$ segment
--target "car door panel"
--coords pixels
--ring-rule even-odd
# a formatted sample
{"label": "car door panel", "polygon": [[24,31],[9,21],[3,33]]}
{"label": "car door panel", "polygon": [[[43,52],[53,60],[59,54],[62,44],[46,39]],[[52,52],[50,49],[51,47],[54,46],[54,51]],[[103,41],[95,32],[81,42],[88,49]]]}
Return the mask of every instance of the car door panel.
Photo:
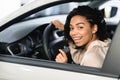
{"label": "car door panel", "polygon": [[6,62],[0,62],[0,80],[65,80],[65,79],[69,80],[67,79],[72,80],[94,80],[98,79],[96,80],[117,80],[117,78],[108,77],[96,75],[83,73],[69,71],[56,69],[42,67],[32,66],[17,64]]}

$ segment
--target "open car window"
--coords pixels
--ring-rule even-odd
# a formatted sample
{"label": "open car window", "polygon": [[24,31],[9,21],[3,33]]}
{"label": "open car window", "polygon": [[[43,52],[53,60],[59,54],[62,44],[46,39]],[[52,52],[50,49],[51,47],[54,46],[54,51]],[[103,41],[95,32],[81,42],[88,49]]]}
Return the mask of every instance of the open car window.
{"label": "open car window", "polygon": [[[54,61],[59,49],[63,49],[67,47],[68,46],[64,45],[64,39],[63,32],[54,28],[52,29],[51,21],[56,19],[60,21],[64,24],[66,19],[66,17],[71,10],[79,5],[91,5],[91,1],[87,0],[89,1],[83,2],[75,2],[73,1],[69,2],[65,2],[63,5],[62,2],[58,5],[57,1],[56,4],[53,6],[51,6],[53,4],[48,5],[51,7],[45,6],[39,7],[24,14],[11,21],[8,24],[2,25],[8,28],[4,28],[6,29],[1,28],[0,37],[0,60],[4,62],[18,64],[20,64],[34,67],[41,68],[41,67],[46,69],[47,68],[64,71],[64,70],[69,72],[70,71],[74,73],[87,74],[107,77],[108,78],[114,78],[112,79],[107,79],[109,80],[113,80],[113,79],[118,77],[118,75],[116,75],[108,73],[103,73],[105,72],[100,70],[102,69],[91,67],[86,67],[78,65],[74,63],[70,63],[66,64],[58,63]],[[111,40],[112,39],[117,26],[117,23],[116,25],[112,25],[108,24],[108,31],[110,35]],[[118,8],[114,7],[111,9],[116,11],[114,13],[110,13],[110,17],[114,17],[118,10]],[[95,80],[95,78],[90,78],[93,80]],[[47,57],[51,57],[52,55],[52,59]],[[45,34],[45,31],[49,31],[47,32]],[[99,79],[103,79],[105,78],[101,78]],[[47,54],[52,54],[50,55]]]}
{"label": "open car window", "polygon": [[[51,57],[52,56],[53,57],[49,59],[53,61],[54,61],[56,56],[58,52],[58,49],[64,49],[65,47],[63,39],[64,39],[63,32],[58,30],[53,29],[52,31],[48,30],[49,32],[50,33],[46,32],[45,34],[46,28],[47,27],[48,27],[51,22],[52,21],[56,19],[57,19],[63,23],[64,25],[66,18],[66,17],[71,10],[79,5],[89,5],[90,3],[90,1],[86,1],[88,2],[77,3],[79,2],[73,2],[57,5],[56,5],[52,7],[46,8],[42,10],[36,12],[22,19],[18,22],[13,24],[9,27],[3,30],[0,35],[1,39],[0,40],[1,44],[0,48],[1,47],[0,51],[2,52],[1,54],[16,56],[28,58],[41,59],[49,60],[48,56]],[[110,31],[111,36],[113,36],[114,30],[115,32],[115,27],[112,29],[111,25],[110,27]],[[46,45],[48,45],[47,48],[46,50]],[[46,39],[46,37],[48,40],[48,43]],[[47,54],[51,54],[51,56],[50,55]],[[47,38],[48,36],[49,38]],[[56,31],[53,31],[54,30]],[[7,37],[4,37],[5,36]],[[48,48],[49,47],[51,48]]]}

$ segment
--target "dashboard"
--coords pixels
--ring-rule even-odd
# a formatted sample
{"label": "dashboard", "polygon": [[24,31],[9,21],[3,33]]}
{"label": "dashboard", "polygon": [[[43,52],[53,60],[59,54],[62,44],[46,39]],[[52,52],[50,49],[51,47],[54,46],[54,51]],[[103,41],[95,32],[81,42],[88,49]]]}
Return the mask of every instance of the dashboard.
{"label": "dashboard", "polygon": [[[24,27],[24,31],[21,27],[18,29],[16,29],[15,33],[13,30],[10,35],[7,34],[8,32],[12,31],[9,29],[14,29],[12,28],[17,27],[15,25],[8,29],[3,32],[2,31],[1,34],[4,39],[5,39],[3,43],[2,39],[3,39],[2,37],[1,39],[0,46],[0,50],[2,53],[0,54],[4,54],[6,53],[7,55],[18,56],[28,57],[35,58],[44,58],[44,55],[42,53],[44,52],[43,47],[42,39],[44,30],[47,25],[48,24],[37,26],[30,28],[30,26],[27,30],[27,28],[25,29]],[[6,34],[6,37],[3,36],[3,33],[7,32],[5,31],[8,31]],[[12,38],[9,38],[10,37]]]}
{"label": "dashboard", "polygon": [[[10,26],[4,30],[0,32],[0,52],[1,52],[0,54],[5,54],[15,56],[20,56],[34,58],[45,59],[46,57],[45,52],[43,46],[43,33],[48,24],[54,19],[58,19],[62,22],[64,22],[66,17],[66,15],[55,15],[57,16],[52,16],[37,18],[28,20],[24,20],[18,23],[14,24]],[[49,36],[50,37],[52,34]]]}

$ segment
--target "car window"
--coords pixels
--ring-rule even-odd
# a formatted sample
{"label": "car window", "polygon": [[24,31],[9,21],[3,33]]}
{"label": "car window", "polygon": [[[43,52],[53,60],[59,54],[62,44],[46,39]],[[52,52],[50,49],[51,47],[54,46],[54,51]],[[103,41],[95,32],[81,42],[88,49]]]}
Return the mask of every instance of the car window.
{"label": "car window", "polygon": [[68,3],[66,4],[67,3],[59,5],[48,8],[43,10],[31,15],[24,19],[26,19],[35,18],[49,16],[50,16],[54,15],[52,16],[56,15],[67,14],[75,7],[79,5],[86,5],[90,3],[90,1],[85,1],[87,2],[79,2],[81,3],[75,2]]}
{"label": "car window", "polygon": [[[70,2],[72,3],[67,3],[59,5],[44,9],[44,10],[36,12],[26,17],[17,23],[14,24],[2,31],[1,31],[0,35],[1,39],[0,40],[1,44],[0,46],[0,50],[2,53],[3,54],[5,53],[7,55],[17,56],[29,58],[39,59],[43,59],[47,60],[45,53],[44,46],[43,41],[44,43],[43,36],[44,32],[46,27],[48,27],[51,21],[55,19],[57,19],[61,21],[64,25],[66,18],[67,14],[75,7],[77,7],[79,5],[86,5],[90,3],[91,2],[78,3]],[[51,32],[48,37],[51,42],[49,45],[49,46],[53,46],[47,51],[51,52],[52,56],[54,56],[55,57],[51,60],[54,60],[56,55],[57,55],[58,51],[59,48],[63,49],[67,46],[64,46],[63,41],[63,32],[58,30]],[[110,38],[112,39],[114,32],[116,27],[114,27],[114,28],[110,26],[108,31],[110,32],[111,36]],[[116,7],[112,7],[111,11],[116,11],[113,13],[110,12],[111,16],[114,16],[116,14],[117,10],[117,8]],[[59,37],[55,37],[54,34],[57,34],[58,36]],[[52,53],[56,52],[55,53],[55,54]],[[73,64],[75,63],[73,62],[72,62]],[[7,37],[4,37],[5,36]]]}

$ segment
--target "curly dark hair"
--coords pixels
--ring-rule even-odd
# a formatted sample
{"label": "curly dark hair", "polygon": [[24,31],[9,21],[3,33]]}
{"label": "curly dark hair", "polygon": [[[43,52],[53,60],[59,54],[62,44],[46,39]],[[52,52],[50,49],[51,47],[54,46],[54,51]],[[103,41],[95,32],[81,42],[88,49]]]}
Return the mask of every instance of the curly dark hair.
{"label": "curly dark hair", "polygon": [[83,16],[88,20],[91,25],[92,28],[92,25],[96,24],[98,27],[98,32],[97,30],[96,34],[100,41],[101,39],[102,41],[108,38],[109,36],[107,32],[107,29],[106,22],[105,22],[103,14],[102,15],[101,11],[97,10],[99,9],[88,7],[90,6],[78,6],[78,7],[73,9],[68,15],[66,20],[65,25],[64,32],[66,41],[67,40],[72,40],[69,34],[70,30],[70,22],[71,18],[77,15]]}

